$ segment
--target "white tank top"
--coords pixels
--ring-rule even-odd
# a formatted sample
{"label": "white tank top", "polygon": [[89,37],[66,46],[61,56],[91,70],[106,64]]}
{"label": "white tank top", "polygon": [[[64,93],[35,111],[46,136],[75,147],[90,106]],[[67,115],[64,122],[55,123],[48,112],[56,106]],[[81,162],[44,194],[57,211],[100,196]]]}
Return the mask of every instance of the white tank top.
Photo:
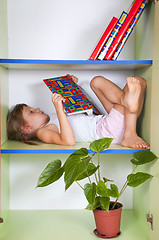
{"label": "white tank top", "polygon": [[[98,121],[102,116],[103,115],[96,115],[78,114],[74,114],[76,115],[67,116],[67,117],[74,132],[76,142],[90,142],[99,139],[99,137],[96,130],[96,124]],[[60,132],[60,130],[59,123],[56,114],[52,114],[51,118],[50,116],[50,120],[49,124],[52,123],[56,124],[58,127]]]}

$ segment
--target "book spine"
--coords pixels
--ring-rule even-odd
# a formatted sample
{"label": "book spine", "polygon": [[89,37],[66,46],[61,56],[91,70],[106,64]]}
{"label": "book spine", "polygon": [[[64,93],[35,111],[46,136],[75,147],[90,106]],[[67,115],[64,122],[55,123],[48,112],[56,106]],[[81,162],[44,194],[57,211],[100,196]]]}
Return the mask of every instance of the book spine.
{"label": "book spine", "polygon": [[100,40],[94,50],[89,59],[92,60],[96,60],[103,46],[107,40],[111,33],[118,21],[119,20],[115,17],[113,17],[106,29]]}
{"label": "book spine", "polygon": [[123,11],[119,19],[111,33],[103,47],[100,54],[99,54],[98,58],[99,60],[103,60],[105,55],[107,52],[112,43],[117,35],[117,34],[119,31],[126,18],[128,14],[127,13]]}
{"label": "book spine", "polygon": [[124,36],[122,40],[116,50],[112,58],[112,60],[116,60],[118,57],[125,44],[133,30],[137,23],[147,4],[149,0],[145,0],[141,5],[135,17],[130,25],[130,26]]}
{"label": "book spine", "polygon": [[107,60],[111,60],[118,46],[127,30],[136,14],[138,11],[140,7],[143,2],[143,0],[136,0],[131,9],[130,10],[130,11],[127,17],[118,33],[115,39],[111,45],[108,51],[105,56],[106,61]]}

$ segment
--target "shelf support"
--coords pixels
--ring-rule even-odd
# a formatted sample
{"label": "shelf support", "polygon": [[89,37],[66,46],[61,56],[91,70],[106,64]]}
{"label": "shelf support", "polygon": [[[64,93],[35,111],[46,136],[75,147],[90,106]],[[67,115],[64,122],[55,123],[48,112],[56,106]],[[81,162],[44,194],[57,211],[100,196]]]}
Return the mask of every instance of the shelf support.
{"label": "shelf support", "polygon": [[153,215],[152,213],[150,217],[150,214],[148,214],[146,215],[147,219],[147,223],[148,221],[151,225],[151,230],[153,230]]}

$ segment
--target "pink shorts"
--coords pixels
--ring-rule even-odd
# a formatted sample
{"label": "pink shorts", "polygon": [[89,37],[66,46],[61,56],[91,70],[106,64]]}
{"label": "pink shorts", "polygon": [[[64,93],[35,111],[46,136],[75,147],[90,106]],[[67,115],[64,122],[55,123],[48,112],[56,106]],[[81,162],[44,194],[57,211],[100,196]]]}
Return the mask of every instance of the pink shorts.
{"label": "pink shorts", "polygon": [[101,138],[105,137],[114,138],[113,142],[112,143],[116,144],[120,144],[122,140],[124,133],[125,128],[125,124],[124,115],[123,115],[119,112],[113,108],[112,108],[109,114],[108,115],[104,115],[102,118],[101,117],[97,123],[97,133],[100,139]]}

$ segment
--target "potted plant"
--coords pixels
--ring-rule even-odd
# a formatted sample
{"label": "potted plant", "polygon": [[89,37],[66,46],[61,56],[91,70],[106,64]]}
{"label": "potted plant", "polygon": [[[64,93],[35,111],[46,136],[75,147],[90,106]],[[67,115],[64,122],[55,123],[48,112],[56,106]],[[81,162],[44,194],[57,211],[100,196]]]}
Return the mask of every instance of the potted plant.
{"label": "potted plant", "polygon": [[[105,177],[101,178],[100,167],[100,153],[105,150],[108,149],[113,139],[111,138],[104,138],[91,142],[89,148],[93,152],[89,154],[87,148],[81,148],[77,150],[68,157],[62,167],[62,163],[61,160],[57,159],[48,164],[41,174],[38,180],[37,187],[44,187],[56,181],[64,174],[65,190],[67,190],[75,181],[83,191],[88,202],[86,209],[93,210],[94,215],[97,228],[93,231],[97,236],[105,238],[117,237],[120,233],[120,219],[122,207],[122,204],[118,202],[119,199],[125,190],[127,186],[136,187],[143,183],[149,179],[153,176],[147,173],[141,172],[134,173],[139,164],[140,165],[145,164],[153,161],[158,158],[150,151],[144,150],[138,151],[134,153],[131,162],[134,166],[134,168],[131,173],[127,177],[126,181],[121,190],[119,191],[117,186],[110,180]],[[79,182],[84,179],[87,178],[89,182],[82,186]],[[98,161],[97,167],[93,162],[95,156],[97,157]],[[111,202],[111,198],[115,198],[115,200]],[[94,181],[92,181],[92,176],[94,176]]]}

